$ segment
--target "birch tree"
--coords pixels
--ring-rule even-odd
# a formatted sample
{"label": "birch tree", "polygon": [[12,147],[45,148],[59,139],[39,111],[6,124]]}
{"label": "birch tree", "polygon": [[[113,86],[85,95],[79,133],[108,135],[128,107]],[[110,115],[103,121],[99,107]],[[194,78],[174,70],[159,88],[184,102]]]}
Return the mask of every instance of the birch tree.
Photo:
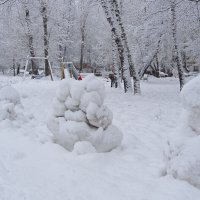
{"label": "birch tree", "polygon": [[114,38],[114,36],[112,36],[112,59],[113,63],[114,73],[117,79],[118,86],[119,88],[121,84],[121,80],[119,79],[121,79],[120,75],[121,67],[119,65],[119,61],[118,63],[119,58],[116,44]]}
{"label": "birch tree", "polygon": [[[140,86],[140,80],[137,69],[136,68],[134,65],[132,57],[129,46],[128,42],[127,37],[124,26],[123,25],[120,9],[120,7],[117,1],[118,0],[111,0],[111,4],[112,8],[114,11],[116,18],[117,21],[120,29],[122,42],[125,49],[125,52],[128,60],[130,73],[133,78],[134,86],[134,92],[135,94],[139,94],[141,93]],[[121,1],[121,5],[122,7],[122,3]]]}
{"label": "birch tree", "polygon": [[92,1],[81,0],[80,3],[80,13],[81,11],[80,18],[80,24],[81,40],[80,61],[80,67],[79,71],[81,72],[83,68],[84,56],[85,43],[86,37],[86,26],[88,15],[89,15],[90,7],[92,3]]}
{"label": "birch tree", "polygon": [[114,40],[117,46],[118,51],[120,60],[121,67],[121,71],[122,77],[124,84],[124,91],[127,92],[132,92],[132,88],[131,84],[130,73],[128,66],[125,63],[125,53],[121,38],[117,30],[116,24],[116,20],[114,20],[114,19],[111,12],[109,10],[109,5],[107,1],[106,0],[102,0],[100,1],[105,14],[108,22],[110,24],[112,35],[112,40]]}
{"label": "birch tree", "polygon": [[[42,17],[43,25],[43,29],[44,33],[43,37],[44,45],[44,57],[47,58],[48,58],[49,54],[49,43],[48,26],[48,22],[47,9],[47,5],[46,0],[39,0],[40,2],[41,7],[40,8],[40,12]],[[46,76],[50,75],[50,70],[49,66],[48,61],[49,60],[45,59],[45,74]]]}
{"label": "birch tree", "polygon": [[[28,46],[30,54],[31,57],[35,57],[35,52],[33,44],[33,39],[32,28],[31,24],[30,15],[29,9],[27,3],[28,5],[28,1],[24,1],[22,0],[21,3],[23,7],[25,15],[25,19],[27,28],[27,30]],[[36,62],[34,61],[36,60],[31,59],[32,73],[32,74],[37,75],[38,75],[38,67]]]}
{"label": "birch tree", "polygon": [[171,0],[171,27],[172,31],[173,45],[172,59],[174,63],[175,64],[176,64],[178,72],[180,86],[180,90],[182,89],[185,83],[185,79],[184,75],[183,68],[180,61],[178,48],[177,39],[177,34],[176,17],[176,0]]}

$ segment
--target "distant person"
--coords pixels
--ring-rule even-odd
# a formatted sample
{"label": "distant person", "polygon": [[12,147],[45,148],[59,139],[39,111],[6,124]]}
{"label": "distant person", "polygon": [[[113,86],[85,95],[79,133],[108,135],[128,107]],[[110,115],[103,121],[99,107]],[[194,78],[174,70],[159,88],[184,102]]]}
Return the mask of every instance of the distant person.
{"label": "distant person", "polygon": [[17,68],[17,75],[21,74],[20,73],[20,65],[18,65]]}
{"label": "distant person", "polygon": [[112,88],[115,84],[115,88],[117,88],[118,87],[117,82],[117,77],[113,74],[109,74],[109,77],[111,81],[111,86]]}

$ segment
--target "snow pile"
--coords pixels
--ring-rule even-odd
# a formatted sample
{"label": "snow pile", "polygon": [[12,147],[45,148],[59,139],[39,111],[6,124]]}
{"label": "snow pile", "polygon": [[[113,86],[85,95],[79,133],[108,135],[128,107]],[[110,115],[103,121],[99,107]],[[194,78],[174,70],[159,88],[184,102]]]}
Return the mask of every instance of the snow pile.
{"label": "snow pile", "polygon": [[199,88],[200,82],[200,76],[186,84],[181,93],[181,98],[184,109],[182,123],[172,150],[172,159],[169,166],[168,172],[177,178],[188,181],[191,184],[199,188],[200,188],[200,148],[200,86]]}
{"label": "snow pile", "polygon": [[187,118],[186,118],[188,126],[194,131],[198,134],[200,134],[200,76],[198,76],[198,77],[190,81],[184,88],[181,94],[182,102],[184,107],[187,112],[186,111]]}
{"label": "snow pile", "polygon": [[49,129],[54,135],[58,143],[67,149],[71,151],[73,150],[75,144],[75,151],[79,152],[79,154],[84,151],[88,152],[88,149],[93,152],[94,148],[97,152],[106,152],[111,150],[115,148],[121,144],[122,138],[122,133],[116,127],[112,125],[112,112],[104,105],[105,91],[104,84],[93,76],[89,76],[83,80],[85,81],[76,81],[72,79],[63,80],[60,85],[57,97],[54,102],[53,111],[53,116],[49,120],[47,125]]}
{"label": "snow pile", "polygon": [[10,86],[7,86],[0,89],[0,121],[8,119],[12,120],[16,118],[17,114],[16,113],[16,109],[20,104],[20,98],[19,94],[14,88]]}

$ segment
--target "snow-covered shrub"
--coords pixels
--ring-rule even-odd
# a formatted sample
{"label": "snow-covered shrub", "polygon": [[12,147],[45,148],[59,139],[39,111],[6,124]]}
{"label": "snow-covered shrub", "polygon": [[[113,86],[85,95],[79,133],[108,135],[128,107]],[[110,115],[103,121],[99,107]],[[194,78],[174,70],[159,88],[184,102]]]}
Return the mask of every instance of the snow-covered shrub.
{"label": "snow-covered shrub", "polygon": [[175,137],[174,143],[171,152],[171,159],[169,163],[168,169],[168,173],[173,175],[175,177],[187,181],[191,184],[199,188],[200,188],[200,86],[200,75],[186,84],[181,93],[181,98],[183,106],[183,114],[181,123],[177,133],[172,137]]}
{"label": "snow-covered shrub", "polygon": [[[82,81],[76,81],[72,79],[68,79],[61,81],[60,87],[53,105],[53,114],[49,120],[47,125],[49,129],[54,135],[57,142],[59,144],[71,151],[72,151],[76,145],[78,153],[79,150],[84,151],[83,147],[87,146],[87,149],[94,149],[98,152],[106,152],[111,150],[115,148],[121,144],[122,138],[122,133],[118,129],[118,128],[112,125],[112,118],[113,120],[112,112],[104,105],[105,93],[105,88],[102,82],[98,80],[93,76],[89,76]],[[91,144],[93,148],[89,147],[88,148],[88,144]]]}
{"label": "snow-covered shrub", "polygon": [[186,111],[186,115],[187,125],[193,129],[197,134],[200,134],[200,76],[197,77],[189,82],[190,83],[186,84],[181,93],[181,97],[184,108]]}
{"label": "snow-covered shrub", "polygon": [[7,86],[0,89],[0,121],[7,119],[8,119],[12,120],[16,118],[16,113],[15,109],[20,103],[20,98],[19,94],[14,88],[10,86]]}
{"label": "snow-covered shrub", "polygon": [[20,97],[19,93],[12,87],[10,86],[6,86],[0,89],[0,101],[6,101],[10,103],[13,103],[15,105],[20,103]]}
{"label": "snow-covered shrub", "polygon": [[185,138],[184,142],[181,144],[175,144],[174,151],[168,167],[168,174],[172,174],[174,177],[179,179],[184,180],[197,187],[200,188],[200,172],[199,174],[200,168],[200,154],[199,156],[200,148],[200,136],[196,136],[198,137],[191,137]]}

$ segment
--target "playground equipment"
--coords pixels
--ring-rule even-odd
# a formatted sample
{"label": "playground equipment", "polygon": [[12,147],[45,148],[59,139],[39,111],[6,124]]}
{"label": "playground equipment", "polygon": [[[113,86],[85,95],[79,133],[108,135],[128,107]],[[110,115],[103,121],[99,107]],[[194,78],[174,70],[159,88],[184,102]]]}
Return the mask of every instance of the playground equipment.
{"label": "playground equipment", "polygon": [[78,80],[78,78],[79,74],[77,70],[72,62],[61,62],[61,79],[68,78],[73,78],[77,80]]}
{"label": "playground equipment", "polygon": [[[24,72],[24,79],[27,73],[28,65],[30,60],[47,60],[48,62],[48,63],[50,70],[50,75],[52,82],[53,80],[52,69],[51,65],[49,61],[49,58],[47,57],[31,57],[28,55],[27,57],[26,64]],[[45,70],[45,65],[42,70],[39,68],[39,74],[37,75],[33,75],[32,78],[39,79],[45,76],[44,74]]]}

